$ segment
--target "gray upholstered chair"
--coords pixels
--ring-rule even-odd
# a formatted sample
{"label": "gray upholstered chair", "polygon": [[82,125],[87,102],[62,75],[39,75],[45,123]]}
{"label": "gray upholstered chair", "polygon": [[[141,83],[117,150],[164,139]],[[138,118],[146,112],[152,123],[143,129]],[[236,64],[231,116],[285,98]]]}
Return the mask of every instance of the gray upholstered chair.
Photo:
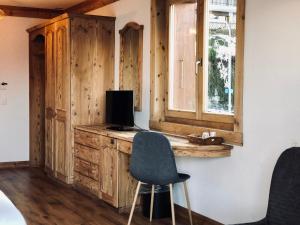
{"label": "gray upholstered chair", "polygon": [[150,221],[152,221],[154,194],[155,185],[168,185],[170,189],[170,193],[172,217],[172,223],[175,225],[175,217],[173,197],[173,184],[183,182],[185,195],[188,208],[189,216],[191,225],[192,225],[192,217],[186,182],[190,177],[190,175],[178,173],[173,152],[169,140],[164,136],[158,133],[150,132],[140,132],[135,135],[133,142],[133,147],[130,165],[130,171],[133,177],[138,180],[138,183],[131,211],[128,222],[128,225],[130,225],[134,211],[138,195],[142,184],[152,184],[150,213]]}
{"label": "gray upholstered chair", "polygon": [[259,222],[243,224],[246,225],[300,225],[300,148],[292,148],[285,151],[280,157],[277,163],[273,173],[272,181],[270,190],[269,203],[267,214],[265,218]]}

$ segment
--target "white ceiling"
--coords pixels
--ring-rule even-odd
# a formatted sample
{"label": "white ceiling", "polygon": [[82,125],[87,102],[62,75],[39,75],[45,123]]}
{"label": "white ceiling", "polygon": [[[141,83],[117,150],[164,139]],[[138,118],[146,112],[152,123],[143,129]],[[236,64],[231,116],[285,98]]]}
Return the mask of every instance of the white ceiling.
{"label": "white ceiling", "polygon": [[14,6],[27,7],[42,8],[55,9],[60,8],[65,9],[72,6],[82,2],[85,0],[0,0],[0,5],[7,5]]}

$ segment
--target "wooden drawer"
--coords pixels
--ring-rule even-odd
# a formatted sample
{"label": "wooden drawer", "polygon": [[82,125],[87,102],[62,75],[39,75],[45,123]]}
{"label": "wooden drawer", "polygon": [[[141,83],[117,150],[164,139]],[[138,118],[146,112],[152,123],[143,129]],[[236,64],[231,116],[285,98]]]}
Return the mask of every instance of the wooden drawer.
{"label": "wooden drawer", "polygon": [[75,156],[82,159],[95,164],[99,164],[100,160],[100,151],[98,149],[94,149],[86,146],[80,145],[82,144],[76,144],[75,142]]}
{"label": "wooden drawer", "polygon": [[100,184],[99,182],[92,179],[84,176],[76,172],[74,174],[74,178],[75,186],[79,187],[79,188],[87,191],[97,196],[98,197],[100,196],[99,192],[99,188]]}
{"label": "wooden drawer", "polygon": [[118,151],[128,154],[131,154],[132,150],[132,143],[130,142],[119,140],[117,142],[117,147]]}
{"label": "wooden drawer", "polygon": [[75,171],[81,174],[89,177],[97,181],[99,180],[99,166],[90,162],[88,162],[78,158],[75,158]]}
{"label": "wooden drawer", "polygon": [[100,148],[101,150],[106,149],[117,149],[117,143],[116,139],[109,137],[104,136],[100,136],[101,138],[101,146]]}
{"label": "wooden drawer", "polygon": [[75,143],[81,144],[87,146],[97,149],[101,149],[101,136],[97,134],[92,133],[84,131],[82,131],[75,129]]}

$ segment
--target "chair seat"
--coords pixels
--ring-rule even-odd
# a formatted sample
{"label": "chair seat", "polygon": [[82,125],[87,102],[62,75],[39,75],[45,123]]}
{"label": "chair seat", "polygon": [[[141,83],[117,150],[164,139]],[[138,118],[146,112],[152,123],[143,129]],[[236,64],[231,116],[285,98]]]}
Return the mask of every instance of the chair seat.
{"label": "chair seat", "polygon": [[179,183],[187,181],[189,178],[190,180],[190,175],[182,173],[178,173],[179,178],[178,181],[174,182],[177,183]]}

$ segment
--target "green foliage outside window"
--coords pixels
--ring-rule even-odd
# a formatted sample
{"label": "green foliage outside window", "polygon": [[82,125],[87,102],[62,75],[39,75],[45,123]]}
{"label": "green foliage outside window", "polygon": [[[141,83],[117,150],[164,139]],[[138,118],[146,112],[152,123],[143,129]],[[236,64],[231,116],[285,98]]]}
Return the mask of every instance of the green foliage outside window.
{"label": "green foliage outside window", "polygon": [[[225,51],[230,51],[228,41],[224,37],[218,36],[214,36],[210,39],[208,56],[209,61],[208,78],[208,92],[209,104],[208,108],[211,108],[222,111],[231,111],[234,109],[228,109],[228,101],[229,97],[227,93],[232,92],[232,105],[234,105],[234,83],[233,81],[229,87],[228,82],[228,72],[229,58],[223,55]],[[232,55],[232,61],[231,80],[234,81],[235,69],[235,55]]]}

